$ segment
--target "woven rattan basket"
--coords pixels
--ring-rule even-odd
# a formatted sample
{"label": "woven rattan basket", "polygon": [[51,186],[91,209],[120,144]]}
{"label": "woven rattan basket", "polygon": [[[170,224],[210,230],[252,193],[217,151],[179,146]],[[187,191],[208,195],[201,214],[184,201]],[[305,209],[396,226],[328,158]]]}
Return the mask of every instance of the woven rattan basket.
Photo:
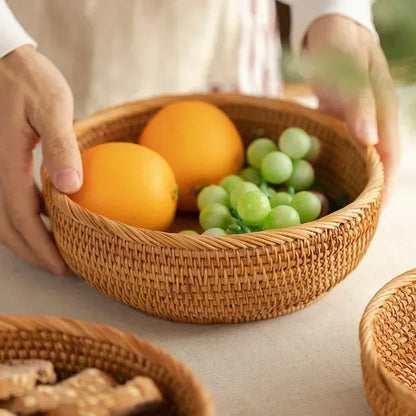
{"label": "woven rattan basket", "polygon": [[[216,104],[230,116],[243,136],[246,145],[252,140],[257,129],[262,128],[266,136],[276,140],[286,127],[296,125],[319,137],[323,147],[323,154],[316,166],[318,177],[331,197],[337,198],[342,190],[346,190],[352,201],[348,206],[317,221],[288,229],[222,237],[191,236],[133,228],[94,214],[81,207],[55,189],[44,174],[44,190],[46,203],[57,245],[63,257],[72,270],[97,289],[120,301],[153,315],[171,320],[202,323],[251,321],[268,318],[297,310],[313,302],[326,293],[356,267],[364,254],[376,229],[382,196],[383,172],[379,156],[374,148],[363,149],[350,139],[343,123],[325,114],[283,101],[234,95],[213,94],[187,97],[166,97],[129,104],[99,113],[79,122],[75,126],[81,149],[109,141],[136,141],[148,120],[159,108],[173,101],[188,98],[196,98]],[[190,228],[197,219],[179,216],[172,230]]]}
{"label": "woven rattan basket", "polygon": [[383,287],[372,299],[365,310],[360,327],[361,357],[364,380],[368,401],[373,411],[376,416],[416,416],[416,269],[398,276]]}
{"label": "woven rattan basket", "polygon": [[127,334],[107,326],[72,320],[37,316],[0,316],[0,361],[16,358],[39,358],[49,360],[53,362],[59,378],[64,378],[87,367],[95,367],[107,372],[123,383],[137,375],[145,375],[151,377],[159,387],[167,402],[167,408],[164,415],[191,416],[212,416],[216,414],[212,403],[204,388],[186,366],[164,351],[131,334]]}

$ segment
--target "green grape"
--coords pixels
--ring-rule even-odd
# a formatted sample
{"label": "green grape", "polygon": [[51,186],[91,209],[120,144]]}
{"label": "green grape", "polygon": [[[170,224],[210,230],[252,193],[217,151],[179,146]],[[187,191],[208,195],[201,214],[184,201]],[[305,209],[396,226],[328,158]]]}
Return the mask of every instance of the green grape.
{"label": "green grape", "polygon": [[263,179],[262,182],[259,187],[260,191],[266,195],[266,196],[270,198],[272,195],[276,193],[276,190],[268,185]]}
{"label": "green grape", "polygon": [[277,150],[277,146],[272,140],[265,138],[260,138],[255,140],[248,146],[247,151],[247,161],[251,166],[256,168],[260,168],[263,158],[269,153]]}
{"label": "green grape", "polygon": [[249,166],[244,169],[240,172],[240,176],[246,181],[254,183],[256,185],[260,185],[263,179],[259,169]]}
{"label": "green grape", "polygon": [[302,158],[307,154],[311,147],[311,140],[309,136],[303,129],[296,127],[290,127],[285,130],[281,135],[278,142],[280,150],[289,156],[293,159],[298,159]]}
{"label": "green grape", "polygon": [[293,171],[290,177],[286,183],[288,187],[293,187],[297,191],[305,190],[310,188],[314,182],[315,176],[314,169],[310,163],[304,160],[300,159],[301,160],[293,160]]}
{"label": "green grape", "polygon": [[240,176],[236,175],[229,175],[224,178],[221,181],[219,185],[223,188],[229,193],[231,193],[232,189],[239,183],[243,182],[244,181]]}
{"label": "green grape", "polygon": [[219,228],[210,228],[203,232],[203,235],[217,236],[221,236],[226,235],[226,233],[223,229]]}
{"label": "green grape", "polygon": [[238,200],[242,194],[246,192],[255,191],[260,192],[259,188],[254,184],[250,182],[244,182],[237,184],[233,189],[230,195],[230,199],[231,207],[237,210],[237,206]]}
{"label": "green grape", "polygon": [[303,191],[297,193],[293,198],[290,204],[298,213],[302,223],[310,222],[316,219],[320,214],[322,208],[320,199],[314,193],[307,191]]}
{"label": "green grape", "polygon": [[311,142],[311,146],[310,149],[304,158],[308,161],[312,163],[316,161],[319,157],[321,152],[321,143],[319,139],[315,136],[311,135],[310,138]]}
{"label": "green grape", "polygon": [[271,229],[279,229],[286,228],[297,225],[301,224],[300,218],[298,213],[295,209],[290,206],[284,205],[280,205],[273,208],[267,217],[263,225],[264,229],[268,230]]}
{"label": "green grape", "polygon": [[232,218],[230,213],[227,207],[218,203],[211,203],[202,209],[199,215],[199,220],[201,227],[205,230],[212,228],[220,228],[225,230],[229,225]]}
{"label": "green grape", "polygon": [[269,213],[271,209],[269,200],[264,194],[257,191],[250,191],[242,194],[238,200],[238,213],[241,219],[248,225],[259,225],[263,223]]}
{"label": "green grape", "polygon": [[270,196],[269,200],[272,208],[282,205],[289,205],[292,199],[292,197],[289,193],[285,192],[278,192]]}
{"label": "green grape", "polygon": [[273,184],[280,184],[288,180],[292,173],[293,168],[291,159],[287,155],[283,153],[278,151],[274,151],[265,156],[261,164],[261,172],[264,179],[269,182]]}
{"label": "green grape", "polygon": [[206,187],[205,187],[200,191],[198,195],[197,200],[198,209],[201,210],[209,204],[214,203],[218,203],[223,205],[229,207],[229,194],[225,189],[218,185],[211,185]]}
{"label": "green grape", "polygon": [[179,234],[186,235],[198,235],[199,233],[193,230],[182,230],[184,231],[180,231]]}

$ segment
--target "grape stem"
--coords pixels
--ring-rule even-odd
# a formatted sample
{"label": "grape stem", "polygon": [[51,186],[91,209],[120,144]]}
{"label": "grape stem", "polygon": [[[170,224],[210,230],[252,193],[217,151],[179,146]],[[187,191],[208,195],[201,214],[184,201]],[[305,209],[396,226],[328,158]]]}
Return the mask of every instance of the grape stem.
{"label": "grape stem", "polygon": [[238,213],[237,212],[235,216],[234,214],[235,210],[231,209],[235,221],[233,223],[228,226],[227,231],[229,231],[234,234],[250,233],[251,232],[250,228],[247,225],[246,226],[238,215]]}

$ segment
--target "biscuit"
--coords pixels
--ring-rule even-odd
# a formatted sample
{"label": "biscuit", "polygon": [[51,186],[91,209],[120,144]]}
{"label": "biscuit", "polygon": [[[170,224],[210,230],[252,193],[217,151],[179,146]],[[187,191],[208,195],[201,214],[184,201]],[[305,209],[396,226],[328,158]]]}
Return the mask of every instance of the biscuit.
{"label": "biscuit", "polygon": [[161,405],[163,401],[163,396],[153,380],[147,377],[138,376],[121,386],[116,387],[111,391],[103,395],[102,402],[109,410],[109,416],[122,416],[133,415],[146,408],[150,409]]}
{"label": "biscuit", "polygon": [[47,384],[56,382],[56,376],[53,365],[50,361],[33,359],[29,359],[27,360],[10,360],[0,364],[0,400],[6,400],[13,397],[20,397],[35,389],[38,384]]}
{"label": "biscuit", "polygon": [[156,415],[161,413],[163,405],[163,397],[153,380],[147,377],[139,376],[122,385],[116,387],[108,391],[98,395],[96,403],[79,402],[58,406],[54,411],[47,413],[47,416],[117,416]]}
{"label": "biscuit", "polygon": [[97,396],[113,388],[116,384],[115,380],[105,373],[97,369],[87,369],[55,385],[45,386],[37,386],[35,390],[25,396],[14,399],[8,409],[20,415],[30,415],[52,411],[62,405],[75,403],[85,406],[92,406],[98,403]]}

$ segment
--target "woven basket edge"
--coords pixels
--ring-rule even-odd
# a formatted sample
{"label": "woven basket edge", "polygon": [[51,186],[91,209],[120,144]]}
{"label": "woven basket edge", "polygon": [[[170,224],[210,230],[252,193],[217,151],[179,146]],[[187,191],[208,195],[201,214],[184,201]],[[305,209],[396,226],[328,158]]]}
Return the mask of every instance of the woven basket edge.
{"label": "woven basket edge", "polygon": [[398,289],[416,282],[416,268],[405,272],[396,277],[387,283],[380,289],[376,293],[367,305],[360,321],[359,330],[359,337],[360,341],[362,369],[366,366],[368,372],[370,372],[379,379],[390,393],[394,394],[391,387],[394,386],[395,391],[404,396],[408,394],[414,394],[415,392],[402,383],[399,383],[394,375],[386,369],[379,359],[374,342],[373,333],[373,322],[379,310],[387,299],[393,295]]}
{"label": "woven basket edge", "polygon": [[40,331],[58,332],[72,336],[89,338],[103,342],[107,342],[120,347],[140,356],[146,355],[153,363],[163,365],[170,373],[174,377],[185,381],[187,386],[192,386],[194,390],[194,394],[199,400],[199,404],[203,406],[205,412],[197,416],[215,416],[216,412],[212,401],[204,386],[185,364],[168,352],[144,340],[133,334],[119,330],[107,325],[72,319],[40,315],[0,315],[0,331],[17,331],[22,330],[31,332]]}
{"label": "woven basket edge", "polygon": [[[312,234],[320,233],[342,223],[350,222],[362,214],[364,209],[370,204],[379,205],[382,197],[384,178],[382,163],[375,147],[369,147],[364,154],[366,161],[369,180],[363,190],[357,198],[347,206],[320,219],[285,230],[274,230],[258,232],[257,236],[262,235],[267,236],[262,243],[260,237],[256,239],[256,245],[247,241],[247,235],[235,235],[218,238],[204,235],[192,236],[136,228],[106,218],[98,214],[93,213],[75,203],[71,199],[54,188],[45,170],[42,168],[42,179],[44,186],[45,198],[63,213],[74,220],[101,232],[127,239],[132,242],[144,243],[152,245],[199,250],[212,249],[227,249],[253,248],[270,244],[269,238],[273,238],[275,244],[283,244],[300,239],[308,239]],[[248,103],[264,107],[265,104],[271,108],[302,113],[307,116],[322,121],[322,117],[340,134],[349,136],[343,122],[327,114],[303,106],[299,104],[283,100],[243,96],[236,94],[203,94],[201,95],[175,96],[165,96],[129,103],[98,112],[75,124],[76,134],[81,134],[84,130],[108,120],[109,115],[116,118],[121,114],[160,106],[164,104],[182,99],[208,99],[212,102]]]}

